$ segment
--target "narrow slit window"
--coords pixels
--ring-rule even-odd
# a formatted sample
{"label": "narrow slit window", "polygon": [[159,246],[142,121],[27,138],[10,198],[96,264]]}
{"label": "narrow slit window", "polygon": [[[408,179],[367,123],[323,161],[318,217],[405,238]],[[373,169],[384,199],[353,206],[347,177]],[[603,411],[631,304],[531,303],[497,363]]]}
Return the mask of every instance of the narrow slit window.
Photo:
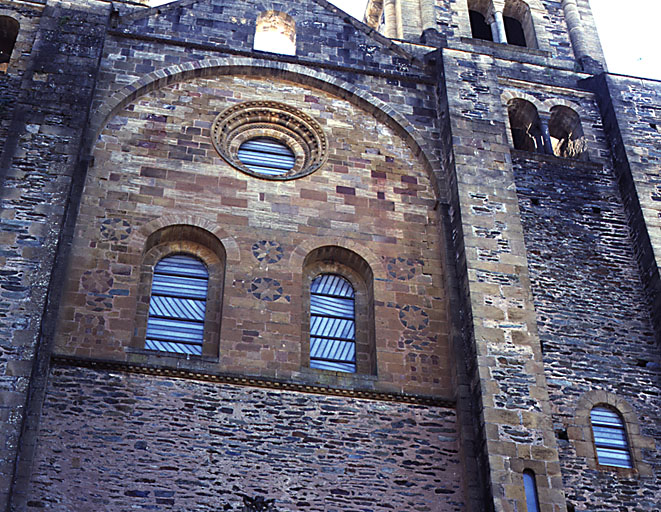
{"label": "narrow slit window", "polygon": [[355,294],[354,289],[348,280],[338,275],[332,274],[321,274],[312,281],[310,289],[310,366],[314,368],[355,373],[356,371],[355,328]]}
{"label": "narrow slit window", "polygon": [[178,254],[163,258],[155,265],[151,291],[145,348],[155,350],[184,354],[201,355],[204,336],[204,326],[209,275],[206,266],[199,259],[186,255]]}
{"label": "narrow slit window", "polygon": [[249,140],[245,142],[240,146],[237,154],[238,158],[247,168],[256,173],[272,176],[284,175],[293,169],[295,164],[295,156],[292,150],[283,143],[273,138],[262,137]]}
{"label": "narrow slit window", "polygon": [[591,415],[591,421],[598,462],[601,465],[613,466],[625,468],[633,468],[625,427],[621,417],[616,411],[606,407],[600,406],[592,408]]}
{"label": "narrow slit window", "polygon": [[540,512],[538,495],[536,483],[535,478],[535,474],[531,469],[526,469],[523,473],[523,478],[525,494],[526,500],[527,512]]}

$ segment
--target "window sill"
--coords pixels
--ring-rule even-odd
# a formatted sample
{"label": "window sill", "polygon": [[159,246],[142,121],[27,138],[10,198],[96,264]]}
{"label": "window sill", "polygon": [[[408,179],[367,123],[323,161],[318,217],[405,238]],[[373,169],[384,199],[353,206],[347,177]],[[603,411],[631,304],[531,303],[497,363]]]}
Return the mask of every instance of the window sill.
{"label": "window sill", "polygon": [[603,164],[585,160],[561,157],[545,154],[510,148],[510,152],[513,160],[522,159],[554,163],[567,167],[573,167],[592,168],[599,169],[603,168]]}
{"label": "window sill", "polygon": [[127,361],[131,363],[137,363],[154,365],[193,370],[203,367],[217,367],[218,362],[218,358],[200,355],[181,354],[140,348],[126,347],[125,351],[127,354]]}

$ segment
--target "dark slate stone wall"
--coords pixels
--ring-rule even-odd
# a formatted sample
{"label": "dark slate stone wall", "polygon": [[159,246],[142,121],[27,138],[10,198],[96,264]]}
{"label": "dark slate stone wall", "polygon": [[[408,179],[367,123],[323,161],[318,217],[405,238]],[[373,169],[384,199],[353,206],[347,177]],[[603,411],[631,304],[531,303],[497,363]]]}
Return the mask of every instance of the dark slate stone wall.
{"label": "dark slate stone wall", "polygon": [[53,369],[41,424],[39,449],[29,493],[28,510],[75,511],[102,510],[127,511],[136,509],[217,511],[238,509],[241,494],[275,498],[277,511],[455,511],[464,510],[454,410],[410,404],[371,401],[181,380],[152,376],[60,367]]}
{"label": "dark slate stone wall", "polygon": [[614,171],[608,166],[570,161],[516,152],[514,162],[517,190],[527,248],[548,386],[554,411],[554,420],[567,499],[578,510],[653,510],[660,491],[661,457],[653,445],[642,448],[642,461],[652,466],[652,475],[623,475],[612,469],[592,469],[566,430],[574,424],[579,399],[592,390],[603,390],[622,399],[633,407],[643,436],[661,441],[658,419],[661,412],[657,383],[660,375],[653,328],[625,211]]}
{"label": "dark slate stone wall", "polygon": [[[0,222],[0,353],[0,509],[4,509],[14,480],[29,473],[29,465],[17,458],[18,449],[30,453],[32,440],[24,436],[19,439],[21,430],[36,421],[41,400],[38,394],[46,375],[48,336],[54,317],[44,313],[47,300],[57,304],[57,284],[48,292],[52,275],[56,283],[60,274],[54,268],[58,244],[66,243],[66,231],[63,227],[69,207],[69,196],[75,174],[81,172],[78,156],[91,102],[102,44],[108,21],[109,3],[82,2],[75,6],[64,3],[47,5],[33,27],[25,26],[28,31],[39,28],[32,49],[23,48],[30,62],[18,63],[22,74],[20,88],[7,96],[14,102],[7,138],[2,141],[0,207],[2,218]],[[19,40],[25,42],[26,33],[19,33]],[[17,86],[17,79],[10,85]]]}

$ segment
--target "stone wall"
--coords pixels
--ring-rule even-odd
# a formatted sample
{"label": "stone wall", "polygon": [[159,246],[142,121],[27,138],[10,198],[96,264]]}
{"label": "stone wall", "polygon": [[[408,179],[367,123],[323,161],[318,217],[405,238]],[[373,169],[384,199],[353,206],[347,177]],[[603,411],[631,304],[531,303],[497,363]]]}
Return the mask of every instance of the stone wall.
{"label": "stone wall", "polygon": [[[59,243],[67,243],[61,237],[72,184],[94,87],[97,66],[108,17],[107,4],[91,2],[74,6],[68,3],[54,1],[45,6],[43,2],[19,3],[15,9],[26,30],[19,33],[18,55],[12,56],[9,71],[19,70],[20,90],[14,92],[12,117],[7,130],[0,159],[3,179],[0,201],[2,216],[0,227],[3,248],[0,256],[2,296],[0,300],[2,316],[0,379],[1,386],[0,507],[4,507],[14,476],[29,473],[29,466],[16,461],[19,435],[24,422],[36,422],[40,398],[33,394],[39,387],[34,380],[45,379],[44,365],[48,359],[48,350],[40,352],[40,347],[48,344],[49,318],[44,312],[51,276],[57,281],[58,273],[53,273],[56,249]],[[56,303],[58,286],[48,298]],[[21,442],[21,449],[29,452],[31,444]],[[30,408],[25,408],[30,395]]]}
{"label": "stone wall", "polygon": [[[516,182],[527,248],[548,386],[554,413],[554,427],[559,440],[560,458],[568,503],[577,510],[620,510],[624,505],[630,510],[650,510],[655,507],[661,491],[657,484],[661,470],[659,453],[655,445],[661,442],[658,429],[659,395],[656,385],[660,373],[654,332],[634,251],[626,214],[614,171],[610,165],[584,163],[517,152],[515,163]],[[603,467],[597,472],[591,439],[578,434],[577,419],[582,398],[596,389],[617,397],[631,406],[636,421],[626,415],[632,448],[639,453],[635,473]],[[581,445],[581,441],[589,441],[589,452]],[[600,499],[600,493],[608,492],[609,500]]]}
{"label": "stone wall", "polygon": [[455,415],[453,409],[353,399],[206,383],[153,376],[61,367],[53,368],[41,424],[40,444],[26,510],[77,511],[107,510],[128,511],[137,507],[158,510],[239,510],[240,495],[274,497],[277,511],[405,511],[409,510],[464,511]]}

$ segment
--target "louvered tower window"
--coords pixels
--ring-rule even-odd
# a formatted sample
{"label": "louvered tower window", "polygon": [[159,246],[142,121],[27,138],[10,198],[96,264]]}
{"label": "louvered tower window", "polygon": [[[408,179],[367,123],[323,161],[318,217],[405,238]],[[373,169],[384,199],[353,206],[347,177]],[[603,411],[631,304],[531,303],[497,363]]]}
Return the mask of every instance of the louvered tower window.
{"label": "louvered tower window", "polygon": [[198,258],[180,254],[162,258],[155,267],[153,276],[145,348],[155,350],[184,354],[201,355],[202,351],[208,280],[209,276],[206,266]]}
{"label": "louvered tower window", "polygon": [[627,438],[626,431],[622,420],[620,416],[616,411],[606,407],[600,406],[592,408],[591,415],[591,420],[594,439],[599,464],[627,468],[632,468],[632,463]]}
{"label": "louvered tower window", "polygon": [[287,146],[274,138],[262,137],[249,140],[243,143],[239,148],[237,155],[240,161],[249,169],[254,172],[270,176],[284,175],[294,168],[295,160],[295,156],[292,150]]}
{"label": "louvered tower window", "polygon": [[310,291],[310,366],[314,368],[347,372],[356,372],[355,351],[355,292],[349,281],[339,275],[331,274],[321,274],[312,281]]}

